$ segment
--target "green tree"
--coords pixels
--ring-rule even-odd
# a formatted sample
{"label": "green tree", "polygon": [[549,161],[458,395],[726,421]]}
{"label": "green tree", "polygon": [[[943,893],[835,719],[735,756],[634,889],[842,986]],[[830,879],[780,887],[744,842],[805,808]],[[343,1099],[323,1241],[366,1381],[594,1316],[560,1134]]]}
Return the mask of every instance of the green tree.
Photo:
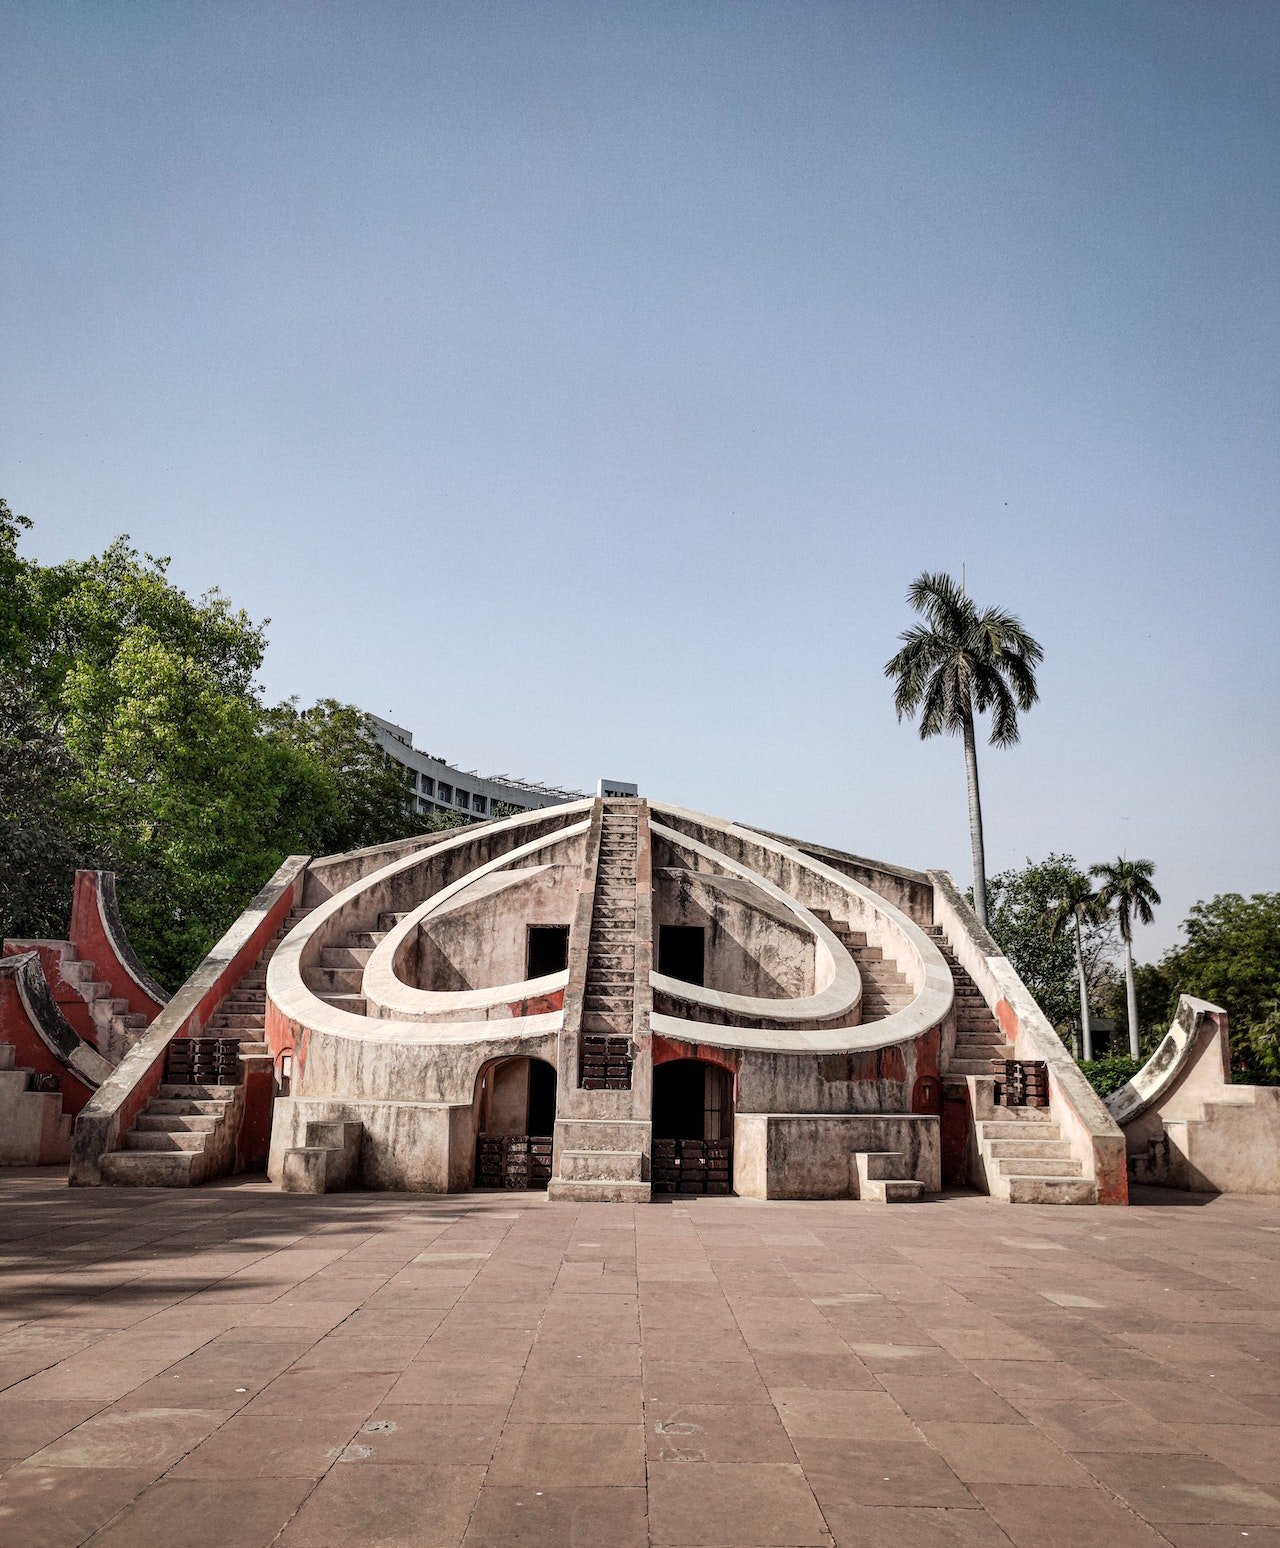
{"label": "green tree", "polygon": [[1101,883],[1097,896],[1098,906],[1114,913],[1123,947],[1126,990],[1126,1004],[1130,1057],[1137,1060],[1140,1049],[1140,1030],[1132,948],[1132,928],[1134,920],[1147,926],[1153,921],[1153,908],[1162,901],[1152,882],[1155,866],[1151,860],[1130,860],[1123,858],[1091,866],[1090,874]]}
{"label": "green tree", "polygon": [[1233,1074],[1243,1081],[1280,1084],[1280,893],[1260,893],[1247,897],[1231,892],[1196,903],[1184,925],[1186,944],[1167,953],[1158,966],[1162,981],[1171,989],[1165,1013],[1172,1014],[1179,993],[1187,993],[1225,1007],[1230,1017]]}
{"label": "green tree", "polygon": [[455,826],[464,821],[459,814],[420,815],[416,812],[411,773],[384,753],[376,739],[370,718],[354,707],[324,698],[308,709],[300,709],[293,699],[264,712],[263,722],[271,742],[302,754],[322,783],[307,814],[310,852],[334,853]]}
{"label": "green tree", "polygon": [[[1052,937],[1045,918],[1071,877],[1079,874],[1079,867],[1071,855],[1054,853],[1039,861],[1027,860],[1024,866],[1000,872],[990,881],[991,932],[1048,1018],[1067,1039],[1079,993],[1073,942],[1065,936]],[[1108,920],[1081,920],[1081,936],[1090,997],[1104,994],[1112,971],[1114,928]]]}
{"label": "green tree", "polygon": [[193,600],[168,580],[168,559],[143,555],[122,537],[97,556],[47,567],[22,559],[17,542],[29,524],[0,501],[0,873],[0,916],[9,934],[59,933],[64,926],[76,864],[109,864],[120,872],[124,920],[149,967],[171,988],[179,984],[287,853],[321,853],[394,839],[449,824],[413,812],[407,775],[379,752],[361,712],[328,699],[305,712],[291,704],[266,712],[255,680],[265,650],[265,630],[215,590]]}
{"label": "green tree", "polygon": [[60,737],[49,728],[28,678],[0,672],[0,936],[57,937],[65,927],[75,868],[87,860],[89,847],[77,821],[73,791],[76,769]]}
{"label": "green tree", "polygon": [[1009,746],[1019,741],[1018,712],[1029,710],[1038,697],[1035,670],[1043,655],[1042,647],[1026,632],[1017,616],[993,607],[980,611],[961,585],[944,573],[922,573],[910,586],[906,600],[925,620],[901,633],[902,648],[885,664],[885,675],[895,681],[895,707],[899,719],[918,713],[921,739],[944,733],[962,736],[967,776],[975,910],[984,927],[988,922],[984,843],[976,748],[975,717],[991,712],[990,745]]}
{"label": "green tree", "polygon": [[1051,939],[1058,939],[1070,932],[1074,941],[1082,1047],[1081,1057],[1087,1062],[1093,1059],[1088,989],[1083,942],[1083,924],[1098,922],[1104,913],[1086,875],[1077,871],[1066,878],[1045,912],[1044,917]]}

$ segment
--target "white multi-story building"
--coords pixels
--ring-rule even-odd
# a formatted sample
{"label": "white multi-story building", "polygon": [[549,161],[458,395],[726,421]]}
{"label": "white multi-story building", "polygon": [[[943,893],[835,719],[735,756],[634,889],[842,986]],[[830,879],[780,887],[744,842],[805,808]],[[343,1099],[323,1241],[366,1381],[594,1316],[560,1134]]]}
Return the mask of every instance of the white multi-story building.
{"label": "white multi-story building", "polygon": [[411,731],[373,714],[369,715],[380,746],[389,756],[409,771],[413,781],[413,799],[419,814],[445,813],[464,814],[473,821],[561,804],[581,798],[582,793],[504,776],[489,777],[463,770],[414,747]]}

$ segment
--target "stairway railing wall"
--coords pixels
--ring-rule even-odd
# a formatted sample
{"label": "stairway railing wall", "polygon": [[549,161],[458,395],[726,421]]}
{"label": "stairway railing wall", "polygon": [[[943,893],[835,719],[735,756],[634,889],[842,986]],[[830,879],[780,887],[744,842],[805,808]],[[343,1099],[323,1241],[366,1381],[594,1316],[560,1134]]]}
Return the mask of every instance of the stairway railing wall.
{"label": "stairway railing wall", "polygon": [[253,964],[300,897],[309,857],[290,855],[164,1008],[79,1114],[74,1130],[69,1180],[72,1186],[95,1186],[101,1184],[101,1160],[117,1143],[163,1082],[168,1045],[177,1037],[195,1035],[208,1023],[223,998]]}

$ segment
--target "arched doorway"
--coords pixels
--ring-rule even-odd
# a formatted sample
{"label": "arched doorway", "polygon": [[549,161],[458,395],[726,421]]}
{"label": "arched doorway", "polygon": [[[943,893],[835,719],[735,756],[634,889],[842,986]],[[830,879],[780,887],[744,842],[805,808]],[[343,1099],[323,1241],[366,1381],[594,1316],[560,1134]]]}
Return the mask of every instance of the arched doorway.
{"label": "arched doorway", "polygon": [[475,1107],[476,1132],[475,1181],[477,1188],[546,1189],[550,1180],[556,1101],[556,1072],[554,1066],[541,1058],[511,1057],[490,1062],[482,1068],[477,1080]]}
{"label": "arched doorway", "polygon": [[655,1065],[653,1073],[651,1184],[654,1194],[729,1194],[732,1190],[733,1088],[731,1073],[718,1064],[696,1059],[678,1059]]}

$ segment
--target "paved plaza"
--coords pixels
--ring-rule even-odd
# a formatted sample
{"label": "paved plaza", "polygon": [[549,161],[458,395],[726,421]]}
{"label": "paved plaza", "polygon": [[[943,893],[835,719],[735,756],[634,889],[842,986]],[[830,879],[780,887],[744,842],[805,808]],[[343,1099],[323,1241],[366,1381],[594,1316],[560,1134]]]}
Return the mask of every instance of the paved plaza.
{"label": "paved plaza", "polygon": [[0,1542],[9,1547],[353,1548],[357,1545],[860,1545],[1058,1548],[1280,1544],[1280,1201],[1145,1193],[1130,1209],[1019,1207],[965,1194],[904,1206],[695,1199],[642,1206],[555,1204],[536,1194],[290,1196],[244,1180],[196,1191],[69,1190],[57,1172],[0,1175]]}

